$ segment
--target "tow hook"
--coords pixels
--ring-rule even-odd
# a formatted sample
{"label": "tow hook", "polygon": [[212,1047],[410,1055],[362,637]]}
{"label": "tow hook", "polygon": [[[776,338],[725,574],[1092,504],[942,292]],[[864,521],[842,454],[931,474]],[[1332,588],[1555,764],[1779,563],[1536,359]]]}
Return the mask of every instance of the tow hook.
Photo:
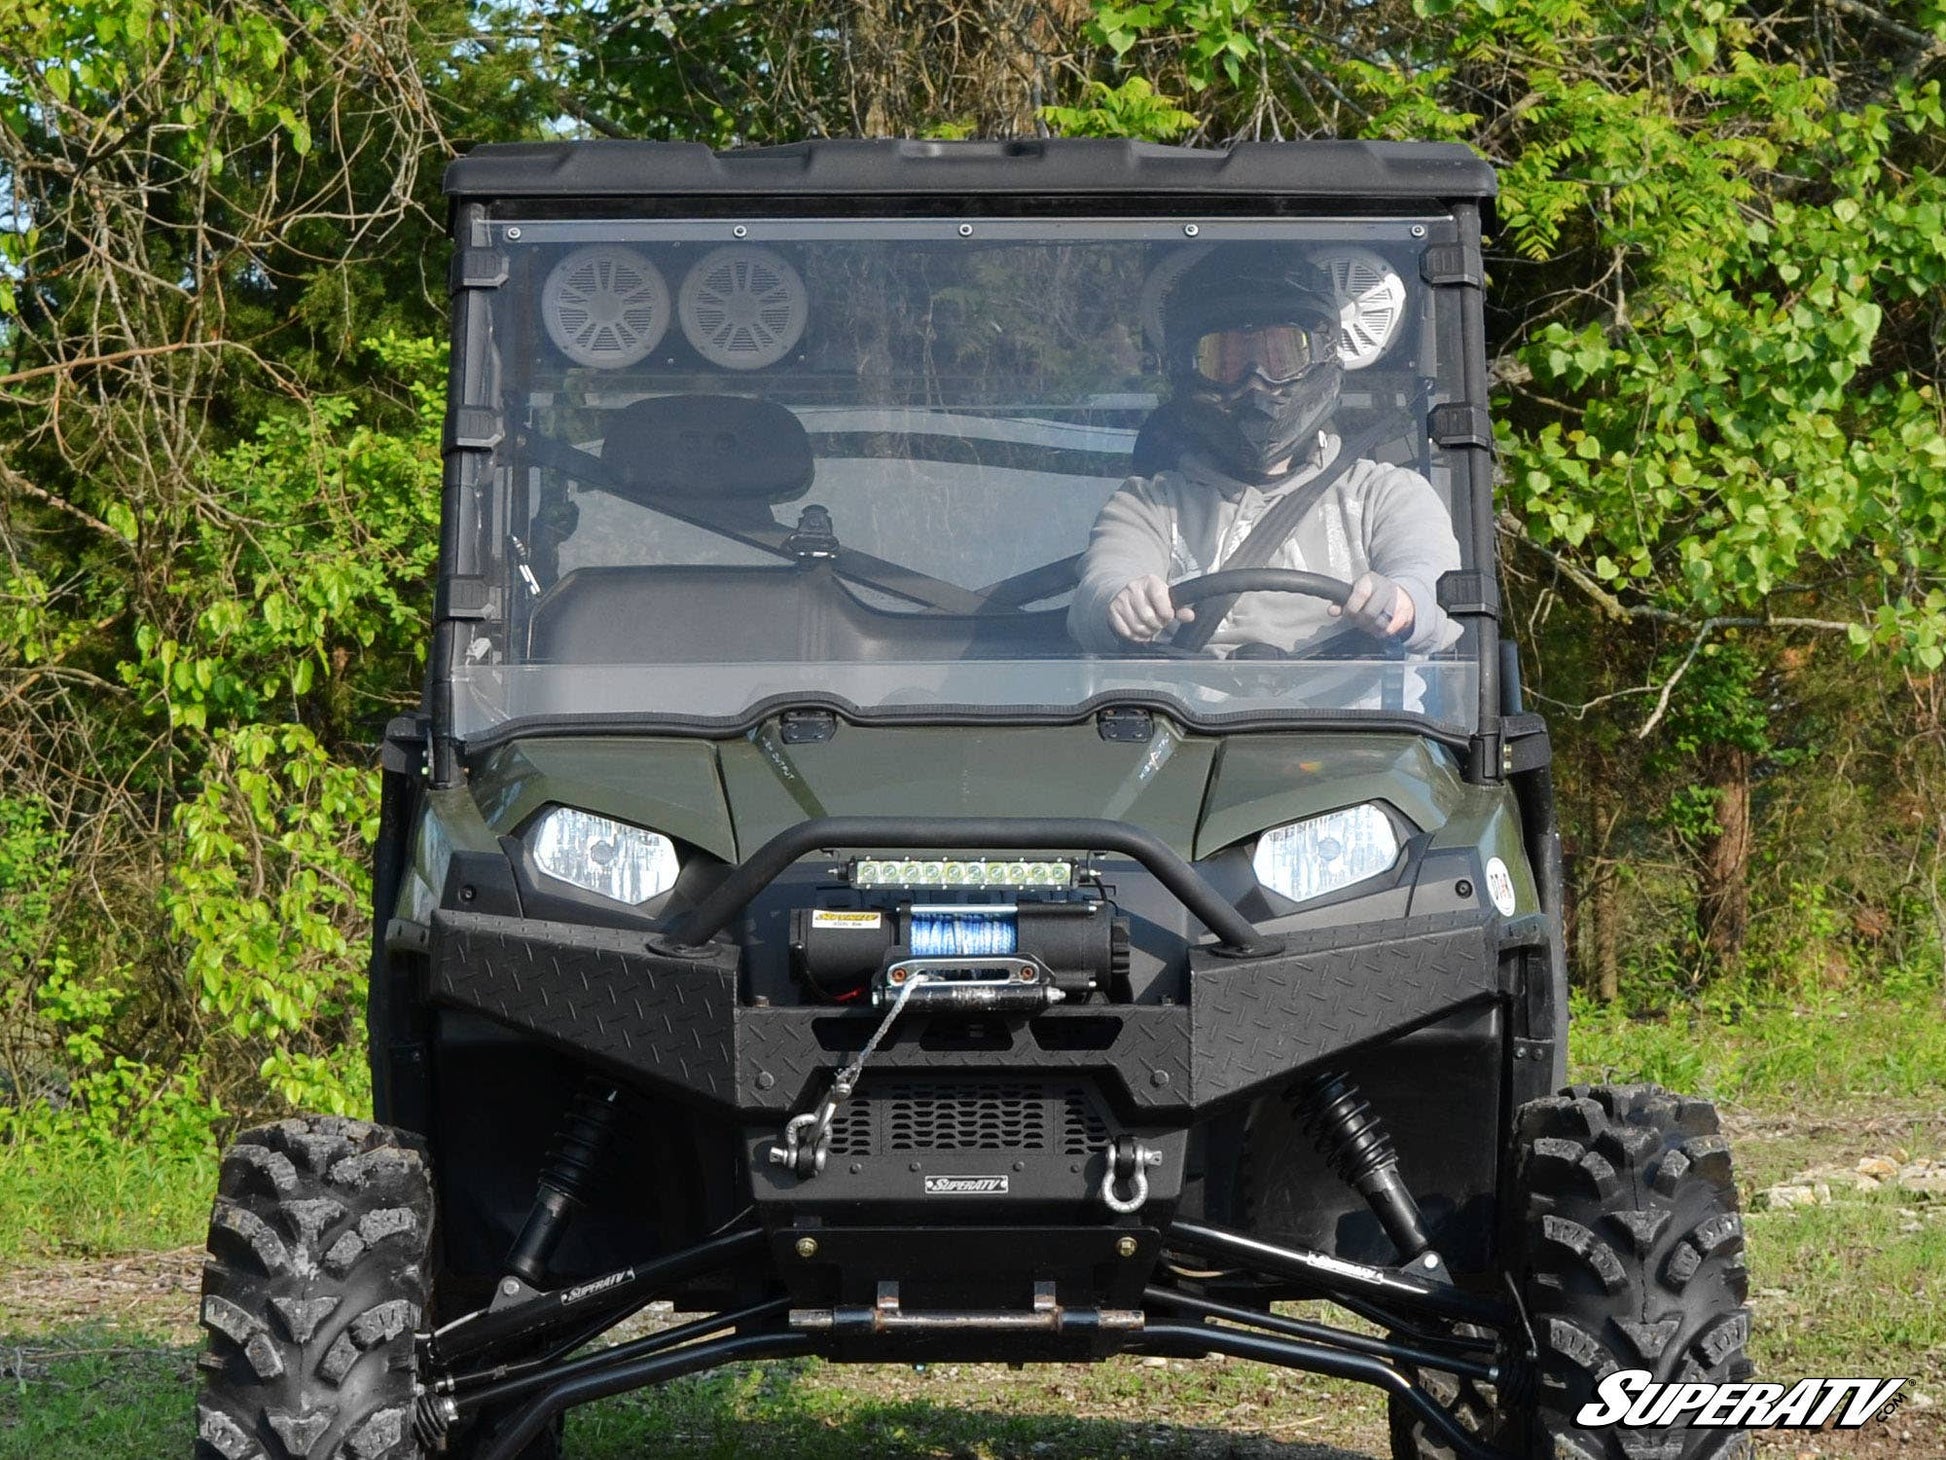
{"label": "tow hook", "polygon": [[[1145,1146],[1128,1136],[1118,1137],[1114,1145],[1110,1165],[1100,1188],[1100,1197],[1109,1210],[1119,1215],[1127,1215],[1139,1211],[1146,1203],[1149,1192],[1147,1169],[1162,1165],[1163,1151]],[[1117,1188],[1125,1184],[1129,1189],[1129,1195],[1125,1198],[1117,1194]]]}

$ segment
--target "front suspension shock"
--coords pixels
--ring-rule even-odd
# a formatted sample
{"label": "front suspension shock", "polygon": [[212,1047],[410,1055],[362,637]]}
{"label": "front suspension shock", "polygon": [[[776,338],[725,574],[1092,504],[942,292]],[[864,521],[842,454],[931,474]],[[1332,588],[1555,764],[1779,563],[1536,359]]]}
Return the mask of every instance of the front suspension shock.
{"label": "front suspension shock", "polygon": [[569,1214],[584,1203],[617,1121],[621,1093],[614,1085],[591,1075],[572,1098],[540,1176],[534,1205],[508,1256],[506,1270],[534,1288],[542,1287],[549,1258],[563,1233]]}
{"label": "front suspension shock", "polygon": [[1432,1247],[1419,1206],[1399,1175],[1397,1154],[1383,1123],[1351,1079],[1340,1072],[1321,1072],[1299,1088],[1295,1097],[1298,1119],[1331,1169],[1365,1198],[1407,1264]]}

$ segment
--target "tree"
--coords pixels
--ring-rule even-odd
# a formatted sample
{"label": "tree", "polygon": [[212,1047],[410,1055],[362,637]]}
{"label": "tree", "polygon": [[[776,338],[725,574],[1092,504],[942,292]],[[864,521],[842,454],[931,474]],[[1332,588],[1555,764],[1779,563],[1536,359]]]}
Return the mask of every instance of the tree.
{"label": "tree", "polygon": [[[436,186],[454,122],[530,129],[522,57],[475,57],[471,12],[461,4],[344,6],[298,0],[159,7],[144,0],[15,5],[0,36],[0,170],[10,200],[0,222],[0,725],[0,776],[37,822],[60,876],[37,911],[36,956],[8,962],[0,1046],[21,1082],[70,1086],[73,1111],[117,1120],[158,1101],[254,1103],[263,1079],[298,1080],[298,1066],[265,1055],[318,1049],[359,965],[345,949],[361,927],[356,801],[375,720],[407,701],[421,633],[437,491],[436,352],[408,341],[437,331],[444,304],[443,207]],[[265,948],[294,973],[264,1025],[225,1005]]]}

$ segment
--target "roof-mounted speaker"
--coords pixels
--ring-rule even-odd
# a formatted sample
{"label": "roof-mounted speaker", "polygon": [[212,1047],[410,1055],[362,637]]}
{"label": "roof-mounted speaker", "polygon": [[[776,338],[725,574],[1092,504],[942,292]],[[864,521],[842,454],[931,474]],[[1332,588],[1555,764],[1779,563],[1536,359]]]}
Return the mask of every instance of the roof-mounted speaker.
{"label": "roof-mounted speaker", "polygon": [[550,340],[572,362],[605,370],[635,365],[655,348],[667,329],[671,312],[668,288],[658,268],[634,250],[614,245],[596,245],[574,249],[549,272],[542,289],[542,318]]}

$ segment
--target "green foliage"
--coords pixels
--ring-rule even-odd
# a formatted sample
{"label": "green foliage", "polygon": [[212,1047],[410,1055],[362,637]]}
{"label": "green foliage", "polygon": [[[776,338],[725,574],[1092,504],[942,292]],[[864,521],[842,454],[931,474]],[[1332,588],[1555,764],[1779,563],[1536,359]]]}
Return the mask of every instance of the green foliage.
{"label": "green foliage", "polygon": [[1145,78],[1131,75],[1114,86],[1098,81],[1088,81],[1084,104],[1077,106],[1050,106],[1042,108],[1042,116],[1058,131],[1069,136],[1128,137],[1167,142],[1195,126],[1196,117],[1175,104],[1174,99],[1156,92]]}
{"label": "green foliage", "polygon": [[0,1262],[12,1266],[30,1257],[180,1248],[203,1240],[217,1174],[217,1153],[207,1137],[208,1115],[203,1117],[200,1145],[187,1153],[141,1139],[98,1140],[79,1138],[69,1130],[49,1130],[34,1140],[0,1144]]}
{"label": "green foliage", "polygon": [[215,1026],[248,1048],[266,1050],[259,1073],[273,1092],[296,1108],[350,1114],[369,1103],[360,1026],[365,985],[360,946],[354,935],[371,900],[364,851],[376,833],[377,773],[334,763],[303,726],[254,726],[218,734],[200,795],[177,806],[174,823],[185,847],[165,887],[162,903],[187,951],[185,968]]}
{"label": "green foliage", "polygon": [[1088,33],[1118,58],[1126,57],[1145,36],[1164,34],[1176,45],[1185,82],[1191,91],[1202,92],[1221,77],[1233,85],[1242,83],[1246,67],[1255,64],[1265,45],[1259,35],[1265,23],[1255,0],[1153,0],[1127,7],[1098,3]]}
{"label": "green foliage", "polygon": [[[227,1108],[253,1109],[264,1103],[354,1113],[370,1101],[362,1031],[370,842],[376,831],[377,779],[365,756],[333,751],[406,702],[424,653],[436,545],[443,345],[387,337],[370,346],[373,364],[398,380],[416,409],[404,426],[378,427],[371,408],[334,396],[267,418],[253,438],[203,462],[204,489],[138,521],[136,534],[176,543],[157,616],[137,612],[117,677],[166,728],[176,798],[168,813],[174,847],[154,901],[165,922],[153,949],[188,996],[182,1045],[146,1044],[135,1031],[157,1020],[155,974],[127,961],[80,954],[53,940],[47,926],[68,878],[61,844],[39,806],[0,802],[0,969],[18,1028],[39,1037],[38,1067],[60,1098],[0,1111],[0,1136],[86,1139],[101,1145],[134,1132],[157,1149],[193,1156]],[[14,613],[35,616],[35,634],[52,631],[46,595],[21,594]]]}
{"label": "green foliage", "polygon": [[401,697],[423,659],[437,546],[444,345],[390,337],[368,344],[376,363],[403,379],[416,405],[416,430],[387,430],[359,420],[360,406],[349,397],[324,397],[264,420],[254,437],[209,462],[209,489],[190,502],[166,504],[137,530],[179,543],[171,568],[174,609],[167,620],[141,622],[134,632],[138,658],[120,667],[125,682],[165,709],[172,723],[197,729],[250,726],[308,702],[336,735]]}

